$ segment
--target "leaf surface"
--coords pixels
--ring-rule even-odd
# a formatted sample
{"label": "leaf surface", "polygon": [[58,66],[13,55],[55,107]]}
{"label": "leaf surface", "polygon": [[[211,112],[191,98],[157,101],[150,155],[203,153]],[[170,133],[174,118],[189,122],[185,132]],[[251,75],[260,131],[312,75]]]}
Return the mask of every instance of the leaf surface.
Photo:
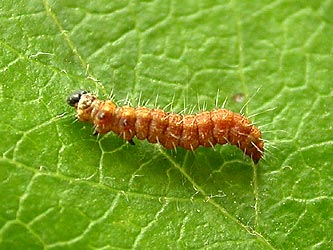
{"label": "leaf surface", "polygon": [[[0,5],[0,107],[1,111],[0,128],[0,236],[0,249],[249,249],[328,249],[332,242],[333,111],[332,1],[223,1],[106,1],[15,1],[3,0]],[[213,149],[201,148],[194,152],[182,150],[170,151],[144,141],[135,140],[136,146],[129,145],[112,133],[95,138],[91,125],[74,121],[74,111],[65,101],[68,95],[78,89],[88,89],[106,100],[112,91],[119,106],[129,102],[134,106],[147,102],[150,108],[158,106],[172,112],[196,112],[205,108],[209,110],[226,102],[226,107],[236,112],[243,110],[262,130],[266,142],[264,159],[256,166],[238,149],[229,145],[217,146]]]}

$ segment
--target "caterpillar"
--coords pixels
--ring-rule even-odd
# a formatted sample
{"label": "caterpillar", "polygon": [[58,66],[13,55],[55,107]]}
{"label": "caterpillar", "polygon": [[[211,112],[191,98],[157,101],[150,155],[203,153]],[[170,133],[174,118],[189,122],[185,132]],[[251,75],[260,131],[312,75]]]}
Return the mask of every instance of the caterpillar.
{"label": "caterpillar", "polygon": [[85,90],[80,90],[71,94],[67,99],[67,103],[76,109],[76,116],[80,121],[93,123],[95,134],[104,134],[112,131],[125,140],[134,145],[133,139],[135,136],[140,140],[146,139],[151,143],[159,143],[167,149],[174,149],[178,146],[182,147],[188,150],[196,150],[200,145],[206,147],[213,147],[217,144],[224,144],[228,143],[236,146],[252,159],[256,164],[262,158],[264,150],[264,143],[259,129],[251,123],[249,119],[239,114],[226,109],[214,109],[211,111],[204,111],[196,114],[182,115],[175,113],[166,112],[160,109],[150,109],[146,107],[139,107],[135,108],[128,106],[117,107],[115,103],[110,100],[103,101],[99,99],[94,95]]}

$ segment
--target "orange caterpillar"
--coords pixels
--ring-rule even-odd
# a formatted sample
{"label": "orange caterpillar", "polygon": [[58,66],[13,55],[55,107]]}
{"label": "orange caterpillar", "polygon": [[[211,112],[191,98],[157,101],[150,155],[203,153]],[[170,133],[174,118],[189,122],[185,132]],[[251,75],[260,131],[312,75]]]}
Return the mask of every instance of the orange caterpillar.
{"label": "orange caterpillar", "polygon": [[151,109],[144,107],[139,107],[135,108],[127,106],[117,107],[115,103],[109,100],[103,101],[98,99],[95,95],[91,94],[84,90],[79,90],[67,98],[67,103],[75,108],[77,113],[77,117],[80,121],[89,122],[94,125],[95,133],[102,134],[112,131],[130,143],[134,145],[133,138],[136,137],[141,140],[147,139],[151,143],[159,143],[168,149],[173,149],[179,146],[189,150],[195,150],[198,146],[213,147],[217,144],[224,144],[229,143],[238,147],[256,163],[262,158],[264,145],[260,130],[256,127],[245,117],[226,109],[217,109],[201,112],[194,115],[181,115],[174,113],[169,113],[159,109]]}

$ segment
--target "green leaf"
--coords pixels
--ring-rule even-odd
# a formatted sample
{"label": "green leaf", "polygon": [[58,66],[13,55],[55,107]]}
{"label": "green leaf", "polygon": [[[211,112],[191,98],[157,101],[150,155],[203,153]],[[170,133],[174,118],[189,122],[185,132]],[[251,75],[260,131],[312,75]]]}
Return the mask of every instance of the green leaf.
{"label": "green leaf", "polygon": [[[50,1],[15,1],[3,0],[0,4],[0,107],[1,111],[0,128],[0,249],[247,249],[329,249],[332,243],[333,201],[332,181],[333,143],[333,58],[332,29],[333,1],[216,1],[210,0],[188,1]],[[66,104],[67,95],[78,89],[88,89],[106,100],[112,91],[121,106],[129,100],[134,106],[148,100],[151,108],[157,105],[169,111],[180,112],[186,107],[186,112],[199,111],[204,105],[209,110],[226,101],[226,107],[236,112],[245,107],[244,113],[261,128],[266,141],[264,159],[256,165],[237,148],[229,145],[217,146],[213,149],[201,148],[191,153],[180,148],[175,152],[135,139],[136,146],[129,145],[112,133],[95,138],[91,125],[75,121],[73,109]]]}

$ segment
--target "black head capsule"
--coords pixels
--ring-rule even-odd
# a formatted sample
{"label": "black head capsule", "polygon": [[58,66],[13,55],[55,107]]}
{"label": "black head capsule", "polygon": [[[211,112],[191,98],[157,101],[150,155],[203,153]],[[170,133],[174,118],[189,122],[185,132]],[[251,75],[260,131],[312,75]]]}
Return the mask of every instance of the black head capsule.
{"label": "black head capsule", "polygon": [[77,91],[76,91],[69,96],[66,101],[67,103],[68,104],[73,107],[78,103],[80,99],[83,94],[87,94],[88,92],[85,90],[79,90]]}

